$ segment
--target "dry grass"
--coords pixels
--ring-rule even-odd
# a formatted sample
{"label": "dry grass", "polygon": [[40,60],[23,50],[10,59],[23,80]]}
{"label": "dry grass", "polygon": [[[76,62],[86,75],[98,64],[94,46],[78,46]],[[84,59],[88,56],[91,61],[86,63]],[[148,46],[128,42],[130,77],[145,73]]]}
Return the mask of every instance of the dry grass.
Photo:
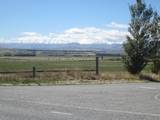
{"label": "dry grass", "polygon": [[159,74],[147,73],[142,73],[139,77],[141,78],[139,79],[146,80],[154,82],[160,82],[160,72]]}
{"label": "dry grass", "polygon": [[95,72],[91,72],[73,71],[67,71],[65,72],[53,72],[37,73],[36,78],[34,78],[33,79],[32,74],[25,73],[27,74],[6,74],[0,75],[0,84],[14,84],[12,85],[27,84],[27,85],[34,84],[39,85],[46,84],[50,85],[57,84],[82,84],[86,83],[88,84],[92,83],[96,84],[103,83],[111,83],[136,82],[144,82],[140,80],[138,75],[136,76],[134,76],[126,72],[104,72],[99,75],[100,76],[95,75]]}
{"label": "dry grass", "polygon": [[106,80],[138,80],[139,79],[138,75],[132,75],[127,72],[111,72],[113,73],[109,72],[106,72],[101,74],[101,79]]}

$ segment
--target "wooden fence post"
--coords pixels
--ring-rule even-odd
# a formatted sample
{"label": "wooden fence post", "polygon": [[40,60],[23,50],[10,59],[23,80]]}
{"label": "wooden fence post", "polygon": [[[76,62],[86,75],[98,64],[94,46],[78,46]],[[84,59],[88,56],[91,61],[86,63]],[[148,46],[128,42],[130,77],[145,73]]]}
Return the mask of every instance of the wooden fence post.
{"label": "wooden fence post", "polygon": [[33,74],[33,78],[37,77],[36,76],[36,67],[33,67],[33,72],[32,70]]}
{"label": "wooden fence post", "polygon": [[99,57],[96,56],[96,75],[99,75]]}

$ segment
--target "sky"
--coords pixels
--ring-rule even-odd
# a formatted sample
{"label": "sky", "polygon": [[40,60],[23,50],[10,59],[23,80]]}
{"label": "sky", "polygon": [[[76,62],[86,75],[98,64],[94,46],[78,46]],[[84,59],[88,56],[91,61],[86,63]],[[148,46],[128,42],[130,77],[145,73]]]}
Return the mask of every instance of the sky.
{"label": "sky", "polygon": [[[83,44],[102,43],[120,43],[124,42],[127,34],[128,23],[130,22],[130,16],[128,6],[136,1],[134,0],[0,0],[0,43],[48,43],[46,44],[57,43],[61,44],[64,43],[79,43]],[[160,12],[160,0],[145,0],[146,3],[151,5],[154,9]]]}

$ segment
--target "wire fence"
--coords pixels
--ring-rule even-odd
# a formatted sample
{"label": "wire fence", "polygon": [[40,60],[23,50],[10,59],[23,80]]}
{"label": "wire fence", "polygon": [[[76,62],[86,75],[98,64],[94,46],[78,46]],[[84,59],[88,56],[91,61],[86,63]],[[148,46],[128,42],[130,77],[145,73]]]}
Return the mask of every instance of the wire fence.
{"label": "wire fence", "polygon": [[34,73],[34,71],[39,73],[48,72],[58,72],[75,71],[82,71],[84,72],[95,71],[96,67],[96,64],[95,57],[1,57],[0,60],[0,74],[13,74],[30,73]]}
{"label": "wire fence", "polygon": [[[84,56],[79,57],[67,56],[62,56],[58,57],[52,56],[38,56],[26,57],[22,56],[24,57],[0,57],[0,82],[4,83],[12,81],[15,83],[19,80],[19,81],[24,82],[29,82],[29,80],[35,80],[34,82],[38,82],[36,80],[46,82],[51,82],[59,80],[88,80],[93,79],[91,80],[99,79],[99,77],[101,77],[105,79],[120,79],[125,77],[123,77],[124,75],[127,79],[131,77],[125,72],[127,72],[122,62],[121,57],[113,57],[107,56],[103,57],[89,56],[82,57]],[[144,72],[149,73],[150,73],[151,69],[151,64],[150,64],[145,68]]]}
{"label": "wire fence", "polygon": [[61,56],[57,57],[53,56],[35,56],[30,57],[0,57],[0,74],[32,74],[34,70],[33,69],[34,66],[35,68],[36,73],[46,73],[44,72],[50,73],[55,72],[53,73],[64,72],[72,71],[77,72],[93,72],[96,74],[98,74],[102,72],[115,72],[124,71],[124,65],[123,65],[121,60],[120,57],[99,57],[96,63],[96,56],[82,56],[78,57],[68,56]]}

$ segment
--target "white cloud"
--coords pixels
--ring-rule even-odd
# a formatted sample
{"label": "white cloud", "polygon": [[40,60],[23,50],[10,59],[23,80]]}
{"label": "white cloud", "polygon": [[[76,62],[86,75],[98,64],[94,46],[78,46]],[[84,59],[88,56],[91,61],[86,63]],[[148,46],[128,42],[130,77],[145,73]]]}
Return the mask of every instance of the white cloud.
{"label": "white cloud", "polygon": [[0,43],[10,43],[11,41],[11,39],[1,38],[0,39]]}
{"label": "white cloud", "polygon": [[64,33],[58,34],[54,34],[52,35],[51,33],[50,37],[53,43],[74,43],[76,42],[81,44],[85,44],[102,43],[121,43],[125,40],[126,34],[127,36],[128,32],[119,30],[111,30],[99,28],[92,27],[89,27],[85,28],[74,28],[64,31]]}
{"label": "white cloud", "polygon": [[38,33],[34,32],[23,32],[22,35],[26,35],[31,36],[40,35]]}
{"label": "white cloud", "polygon": [[106,27],[116,29],[126,29],[130,26],[126,24],[121,24],[114,22],[111,23],[106,25]]}
{"label": "white cloud", "polygon": [[18,43],[45,43],[51,39],[47,36],[39,34],[41,33],[31,32],[24,32],[17,38],[16,38]]}
{"label": "white cloud", "polygon": [[0,38],[0,42],[3,42],[4,40],[4,38]]}
{"label": "white cloud", "polygon": [[39,33],[33,32],[25,32],[21,33],[18,37],[10,39],[10,40],[13,44],[13,41],[19,43],[36,43],[57,44],[75,43],[86,44],[101,43],[99,44],[106,43],[110,44],[115,43],[121,43],[125,41],[126,39],[126,35],[128,35],[129,34],[125,28],[129,27],[128,26],[112,22],[111,24],[108,24],[106,28],[89,27],[79,28],[74,28],[68,29],[61,33],[50,33],[47,35],[43,35]]}

